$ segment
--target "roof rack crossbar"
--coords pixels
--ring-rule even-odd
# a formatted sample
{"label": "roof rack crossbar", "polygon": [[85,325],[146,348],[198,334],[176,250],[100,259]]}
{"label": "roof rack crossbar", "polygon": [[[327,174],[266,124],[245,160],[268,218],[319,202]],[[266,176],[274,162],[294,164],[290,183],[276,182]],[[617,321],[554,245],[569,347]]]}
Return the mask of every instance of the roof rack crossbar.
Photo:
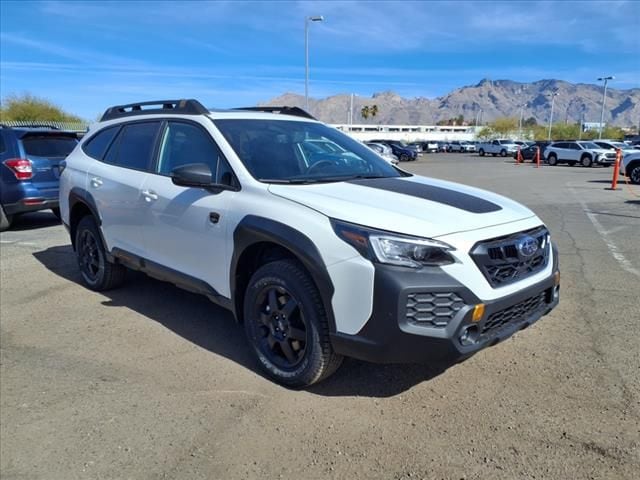
{"label": "roof rack crossbar", "polygon": [[107,109],[103,115],[100,121],[110,120],[130,116],[153,114],[171,113],[192,114],[194,115],[207,113],[210,111],[195,99],[181,99],[179,100],[164,100],[141,102],[130,104],[113,106]]}
{"label": "roof rack crossbar", "polygon": [[231,110],[246,111],[254,111],[287,115],[297,116],[314,120],[317,119],[304,110],[298,107],[282,106],[259,106],[257,107],[250,107],[234,108]]}

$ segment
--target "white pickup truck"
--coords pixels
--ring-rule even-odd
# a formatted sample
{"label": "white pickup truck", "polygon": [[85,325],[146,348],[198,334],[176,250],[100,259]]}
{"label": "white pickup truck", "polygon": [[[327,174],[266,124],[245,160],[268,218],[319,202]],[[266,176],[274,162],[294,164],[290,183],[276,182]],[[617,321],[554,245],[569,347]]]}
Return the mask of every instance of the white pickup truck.
{"label": "white pickup truck", "polygon": [[478,152],[480,156],[484,156],[486,154],[492,154],[495,158],[495,156],[499,155],[503,157],[510,156],[518,150],[518,145],[513,140],[507,139],[498,139],[487,142],[479,144],[477,147]]}

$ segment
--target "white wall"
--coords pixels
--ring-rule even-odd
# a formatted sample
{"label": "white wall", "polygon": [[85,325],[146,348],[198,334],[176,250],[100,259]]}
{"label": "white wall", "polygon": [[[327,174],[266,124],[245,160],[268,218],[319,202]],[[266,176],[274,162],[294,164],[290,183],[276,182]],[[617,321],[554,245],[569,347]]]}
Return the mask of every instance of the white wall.
{"label": "white wall", "polygon": [[405,142],[436,140],[444,141],[457,140],[474,140],[476,131],[480,131],[481,127],[467,126],[436,126],[414,125],[384,125],[356,124],[352,125],[342,124],[333,124],[332,126],[344,132],[361,141],[368,141],[376,139],[401,140]]}

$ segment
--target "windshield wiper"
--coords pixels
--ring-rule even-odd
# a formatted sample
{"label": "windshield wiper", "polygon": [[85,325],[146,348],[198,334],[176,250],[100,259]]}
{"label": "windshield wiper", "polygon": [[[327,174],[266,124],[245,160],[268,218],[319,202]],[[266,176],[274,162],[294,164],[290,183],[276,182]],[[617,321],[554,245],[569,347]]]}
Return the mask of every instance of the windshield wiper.
{"label": "windshield wiper", "polygon": [[260,182],[278,184],[297,184],[328,183],[352,180],[357,179],[364,179],[387,178],[387,176],[375,175],[365,175],[359,174],[357,175],[348,175],[328,177],[310,178],[277,179],[264,179],[262,178],[258,179]]}

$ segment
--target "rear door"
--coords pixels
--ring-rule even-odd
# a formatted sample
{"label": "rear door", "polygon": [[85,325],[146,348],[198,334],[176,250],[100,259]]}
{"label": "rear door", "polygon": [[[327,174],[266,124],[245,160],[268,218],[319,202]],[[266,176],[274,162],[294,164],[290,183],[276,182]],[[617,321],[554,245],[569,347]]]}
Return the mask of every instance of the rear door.
{"label": "rear door", "polygon": [[97,160],[92,163],[88,172],[88,189],[95,202],[102,221],[102,231],[109,251],[117,248],[144,257],[145,253],[140,224],[145,205],[140,190],[149,173],[157,147],[158,135],[161,124],[160,120],[146,120],[124,124],[110,144],[102,160]]}
{"label": "rear door", "polygon": [[172,181],[170,175],[172,169],[186,164],[203,163],[210,167],[215,183],[236,184],[235,177],[221,151],[206,129],[198,123],[185,120],[168,120],[164,127],[159,147],[158,160],[153,173],[148,176],[142,188],[143,205],[141,218],[136,219],[141,226],[146,247],[146,258],[160,265],[176,270],[189,277],[203,281],[225,296],[230,296],[228,270],[230,250],[226,240],[229,204],[237,193],[233,191],[212,192],[202,188],[176,186]]}
{"label": "rear door", "polygon": [[19,139],[20,158],[26,158],[32,162],[33,176],[31,181],[40,191],[44,198],[56,198],[58,194],[60,172],[59,167],[60,162],[68,156],[78,143],[76,135],[70,132],[26,131]]}

